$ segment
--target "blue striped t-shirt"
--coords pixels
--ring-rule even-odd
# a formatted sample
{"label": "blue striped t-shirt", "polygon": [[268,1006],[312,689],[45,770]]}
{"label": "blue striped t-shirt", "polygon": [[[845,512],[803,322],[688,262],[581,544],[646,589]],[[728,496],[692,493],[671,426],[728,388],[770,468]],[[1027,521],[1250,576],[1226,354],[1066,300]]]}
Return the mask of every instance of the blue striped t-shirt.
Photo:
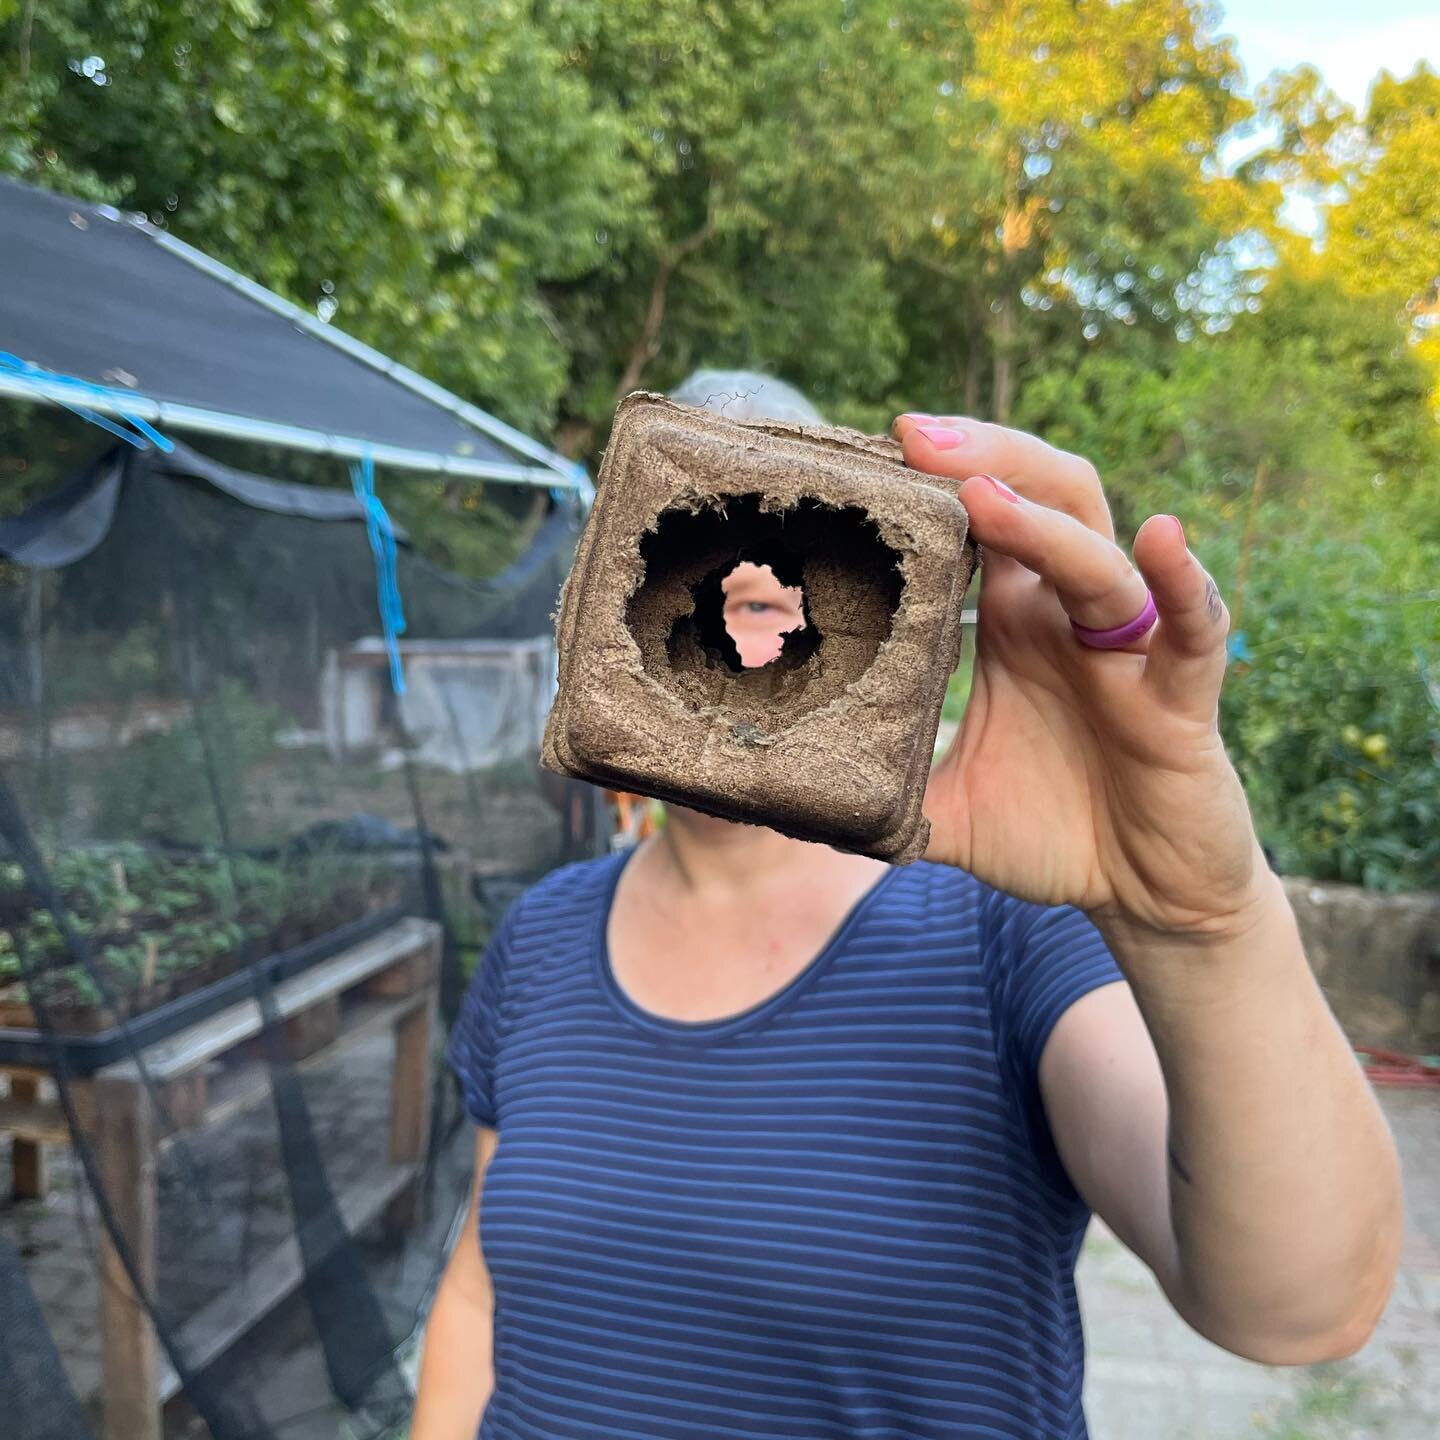
{"label": "blue striped t-shirt", "polygon": [[1121,977],[1097,932],[1079,912],[1021,903],[958,871],[924,862],[886,872],[807,969],[776,995],[736,1017],[701,1023],[670,1022],[637,1008],[619,987],[608,964],[605,924],[624,856],[562,868],[520,898],[501,925],[467,994],[448,1049],[471,1117],[501,1134],[481,1195],[481,1246],[493,1280],[495,1389],[478,1433],[483,1440],[859,1440],[1082,1440],[1082,1338],[1072,1271],[1089,1213],[1066,1176],[1048,1132],[1036,1082],[1040,1055],[1055,1020],[1083,993]]}

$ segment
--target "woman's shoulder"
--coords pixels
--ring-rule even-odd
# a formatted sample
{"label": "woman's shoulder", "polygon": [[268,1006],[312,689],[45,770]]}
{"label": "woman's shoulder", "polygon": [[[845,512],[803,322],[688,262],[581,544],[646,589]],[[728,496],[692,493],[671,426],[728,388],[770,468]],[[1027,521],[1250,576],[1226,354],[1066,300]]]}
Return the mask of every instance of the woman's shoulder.
{"label": "woman's shoulder", "polygon": [[559,866],[528,886],[506,909],[493,930],[487,946],[485,966],[492,972],[496,986],[512,992],[558,964],[563,966],[586,952],[604,915],[623,856],[606,856]]}
{"label": "woman's shoulder", "polygon": [[892,905],[955,914],[973,914],[996,893],[968,872],[949,865],[923,860],[918,860],[895,870],[884,891]]}
{"label": "woman's shoulder", "polygon": [[1072,906],[1054,906],[1032,902],[994,887],[969,872],[950,865],[921,860],[902,868],[887,888],[892,906],[924,917],[926,924],[959,923],[974,927],[987,941],[1078,915]]}
{"label": "woman's shoulder", "polygon": [[620,853],[560,865],[526,888],[512,904],[505,918],[506,928],[515,929],[535,924],[546,925],[570,917],[595,912],[607,904],[625,856]]}

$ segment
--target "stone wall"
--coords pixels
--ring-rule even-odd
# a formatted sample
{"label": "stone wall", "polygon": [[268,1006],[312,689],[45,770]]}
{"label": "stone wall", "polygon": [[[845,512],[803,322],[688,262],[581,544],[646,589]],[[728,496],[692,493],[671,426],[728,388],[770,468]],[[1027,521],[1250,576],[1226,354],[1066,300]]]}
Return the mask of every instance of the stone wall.
{"label": "stone wall", "polygon": [[1346,885],[1320,884],[1300,878],[1286,878],[1284,883],[1297,914],[1309,958],[1335,1012],[1352,1041],[1421,1055],[1440,1053],[1440,893],[1387,896]]}

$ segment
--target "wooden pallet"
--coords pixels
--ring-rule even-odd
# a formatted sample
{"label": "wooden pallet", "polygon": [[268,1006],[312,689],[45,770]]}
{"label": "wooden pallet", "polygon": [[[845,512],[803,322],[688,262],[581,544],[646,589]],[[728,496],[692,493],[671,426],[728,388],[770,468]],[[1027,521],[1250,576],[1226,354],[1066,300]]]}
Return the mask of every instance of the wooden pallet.
{"label": "wooden pallet", "polygon": [[[431,921],[407,918],[275,987],[273,997],[292,1061],[305,1068],[386,1028],[395,1034],[395,1058],[391,1086],[389,1164],[384,1176],[338,1192],[335,1200],[348,1234],[380,1218],[401,1225],[413,1211],[417,1180],[428,1140],[432,1044],[441,942],[440,927]],[[94,1152],[112,1209],[145,1291],[155,1291],[157,1246],[156,1162],[162,1151],[198,1128],[217,1125],[270,1095],[268,1069],[260,1044],[264,1023],[259,1002],[248,998],[70,1086],[71,1100]],[[155,1334],[107,1231],[101,1233],[101,1305],[105,1440],[161,1440],[160,1407],[179,1387],[174,1370],[159,1354]],[[299,1286],[304,1273],[299,1249],[293,1236],[257,1262],[243,1288],[223,1294],[185,1322],[178,1339],[187,1363],[200,1366],[224,1351]],[[0,1101],[0,1127],[15,1134],[16,1189],[42,1195],[41,1143],[70,1140],[62,1107],[39,1095],[43,1073],[32,1067],[0,1067],[10,1075],[10,1097]]]}

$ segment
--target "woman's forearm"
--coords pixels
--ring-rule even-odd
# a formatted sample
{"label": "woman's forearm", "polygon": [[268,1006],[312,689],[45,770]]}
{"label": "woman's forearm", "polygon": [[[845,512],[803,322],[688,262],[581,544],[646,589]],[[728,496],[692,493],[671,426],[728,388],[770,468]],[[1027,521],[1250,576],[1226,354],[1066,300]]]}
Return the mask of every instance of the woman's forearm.
{"label": "woman's forearm", "polygon": [[410,1440],[474,1440],[494,1383],[493,1354],[494,1292],[479,1243],[479,1207],[485,1174],[499,1142],[494,1129],[481,1128],[476,1131],[475,1169],[464,1222],[449,1258],[427,1322]]}
{"label": "woman's forearm", "polygon": [[1102,919],[1098,923],[1127,974],[1160,1056],[1170,1107],[1169,1195],[1177,1258],[1172,1298],[1191,1325],[1227,1347],[1268,1363],[1308,1363],[1353,1352],[1367,1338],[1389,1295],[1397,1265],[1401,1192],[1395,1147],[1376,1100],[1306,961],[1292,911],[1275,876],[1268,876],[1265,894],[1246,926],[1230,934],[1177,938]]}
{"label": "woman's forearm", "polygon": [[438,1290],[426,1327],[416,1402],[409,1440],[475,1440],[480,1420],[493,1388],[492,1340],[493,1315],[487,1296],[468,1294],[449,1269]]}

